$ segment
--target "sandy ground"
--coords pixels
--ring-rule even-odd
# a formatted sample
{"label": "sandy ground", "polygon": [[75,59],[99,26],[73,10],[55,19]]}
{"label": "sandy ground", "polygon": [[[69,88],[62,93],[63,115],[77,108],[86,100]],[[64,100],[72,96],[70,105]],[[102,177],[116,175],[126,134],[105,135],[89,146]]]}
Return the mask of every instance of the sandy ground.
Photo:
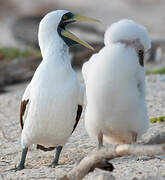
{"label": "sandy ground", "polygon": [[[55,168],[49,168],[48,166],[54,157],[54,152],[43,152],[39,150],[36,150],[35,146],[31,147],[28,153],[27,158],[26,165],[26,169],[19,172],[7,171],[11,168],[15,167],[19,162],[21,154],[21,150],[20,139],[21,130],[19,124],[19,105],[21,97],[27,84],[26,83],[18,85],[7,87],[8,93],[0,95],[0,118],[4,123],[4,127],[6,134],[11,140],[9,142],[0,135],[0,179],[8,180],[19,179],[23,180],[28,179],[28,180],[35,179],[55,179],[58,175],[62,175],[68,171],[73,167],[90,151],[95,148],[95,140],[89,138],[85,130],[82,118],[76,130],[65,146],[62,152],[60,160],[60,165]],[[143,179],[147,177],[152,176],[156,177],[155,180],[159,180],[159,176],[161,180],[165,179],[165,159],[160,159],[157,157],[150,159],[145,159],[141,157],[131,156],[124,156],[124,157],[115,159],[112,161],[115,167],[113,174],[117,179],[124,180],[133,180],[135,177],[139,179]],[[165,76],[149,76],[146,78],[147,84],[147,101],[149,116],[152,117],[164,114],[165,102]],[[165,123],[158,124],[151,124],[149,129],[147,133],[142,137],[143,141],[146,141],[151,138],[155,135],[161,133],[165,133]],[[82,81],[80,74],[79,76],[80,81]],[[99,173],[98,169],[95,173]],[[84,179],[87,179],[90,175],[89,176]]]}
{"label": "sandy ground", "polygon": [[[64,174],[77,164],[88,152],[95,148],[95,140],[89,138],[84,128],[83,120],[82,118],[76,130],[63,149],[60,160],[60,165],[55,168],[49,168],[48,166],[54,157],[54,152],[44,152],[36,150],[35,146],[31,147],[27,156],[26,169],[19,172],[7,171],[16,166],[19,162],[21,154],[20,136],[21,130],[19,123],[19,103],[27,83],[18,85],[7,87],[8,92],[4,94],[0,94],[0,119],[4,124],[4,129],[10,141],[6,140],[0,133],[0,179],[8,180],[19,179],[23,180],[42,179],[54,179],[59,175]],[[67,9],[87,15],[93,16],[103,21],[103,25],[99,26],[104,31],[108,25],[122,18],[131,18],[144,25],[148,28],[151,37],[160,37],[164,36],[165,30],[165,15],[164,11],[165,5],[165,0],[124,0],[113,0],[108,2],[107,0],[97,0],[93,1],[85,0],[77,0],[75,4],[74,0],[56,0],[58,10],[59,9]],[[151,159],[145,160],[141,157],[129,156],[115,159],[113,162],[115,169],[112,174],[118,179],[123,180],[133,180],[134,178],[143,179],[150,176],[156,177],[154,180],[165,179],[165,159],[160,159],[157,157]],[[0,34],[4,35],[0,37],[0,45],[19,46],[13,37],[12,38],[11,27],[13,21],[17,16],[35,14],[37,6],[44,1],[47,3],[52,0],[40,0],[40,3],[32,3],[32,0],[22,2],[22,0],[7,0],[13,2],[16,10],[6,9],[2,17],[0,13]],[[147,98],[148,112],[150,117],[153,117],[165,114],[165,76],[149,76],[146,78],[147,84]],[[165,133],[165,123],[158,124],[151,124],[149,130],[143,137],[143,141],[146,141],[155,135],[161,133]],[[81,81],[82,81],[81,76],[79,76]],[[18,4],[14,4],[15,1]]]}

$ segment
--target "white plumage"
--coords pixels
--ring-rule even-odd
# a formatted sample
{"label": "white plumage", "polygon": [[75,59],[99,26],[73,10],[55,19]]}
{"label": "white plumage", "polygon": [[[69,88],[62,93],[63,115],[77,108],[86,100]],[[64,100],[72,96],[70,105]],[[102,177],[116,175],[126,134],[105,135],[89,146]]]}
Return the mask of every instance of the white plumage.
{"label": "white plumage", "polygon": [[83,65],[82,73],[85,81],[86,89],[87,103],[85,115],[85,126],[89,135],[99,139],[99,145],[102,145],[102,134],[105,140],[110,143],[129,143],[133,142],[134,135],[140,137],[144,133],[145,133],[149,125],[145,96],[145,74],[144,67],[139,64],[139,58],[138,56],[139,50],[145,51],[149,49],[151,45],[151,43],[146,30],[143,26],[137,24],[130,20],[122,20],[111,25],[105,33],[104,41],[105,45],[98,53],[93,55],[88,62]]}
{"label": "white plumage", "polygon": [[55,158],[51,165],[53,167],[57,165],[62,147],[75,129],[80,118],[82,110],[83,98],[83,90],[78,81],[77,76],[71,66],[69,52],[68,50],[70,45],[81,44],[88,48],[93,49],[90,45],[82,41],[77,37],[66,30],[65,28],[67,24],[77,21],[96,21],[98,20],[76,14],[63,10],[58,10],[47,14],[40,22],[38,36],[41,52],[43,59],[36,71],[30,83],[27,87],[23,96],[21,106],[20,117],[21,127],[23,128],[21,141],[23,150],[22,153],[22,157],[19,166],[13,170],[23,170],[28,147],[33,144],[38,144],[37,147],[45,151],[57,148]]}
{"label": "white plumage", "polygon": [[[52,59],[43,60],[36,72],[31,82],[27,88],[23,97],[23,100],[29,99],[29,103],[27,105],[27,109],[25,112],[25,122],[24,127],[22,133],[22,145],[23,147],[38,143],[39,144],[49,147],[50,146],[64,145],[71,134],[75,121],[77,112],[77,108],[78,104],[82,105],[81,100],[83,96],[80,90],[80,87],[75,73],[72,69],[69,61],[70,61],[68,54],[64,54],[62,59]],[[62,61],[66,61],[64,65]]]}
{"label": "white plumage", "polygon": [[71,134],[75,121],[77,112],[77,108],[78,104],[82,105],[82,101],[83,95],[76,74],[73,70],[70,63],[70,58],[68,50],[68,47],[62,39],[57,33],[55,29],[60,21],[61,15],[67,13],[67,11],[56,11],[51,13],[50,13],[41,21],[39,29],[39,44],[41,49],[43,60],[37,69],[34,75],[32,80],[28,86],[23,97],[23,100],[29,100],[25,114],[25,122],[24,127],[22,133],[22,145],[23,147],[38,143],[47,147],[52,146],[64,145]]}

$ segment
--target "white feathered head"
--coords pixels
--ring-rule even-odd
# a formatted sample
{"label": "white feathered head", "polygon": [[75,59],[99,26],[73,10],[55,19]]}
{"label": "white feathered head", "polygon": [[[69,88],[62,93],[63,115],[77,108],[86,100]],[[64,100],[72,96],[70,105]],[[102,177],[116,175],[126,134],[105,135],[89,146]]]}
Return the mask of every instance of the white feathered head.
{"label": "white feathered head", "polygon": [[135,40],[139,40],[142,45],[143,45],[144,49],[144,51],[147,51],[151,46],[151,42],[148,35],[147,31],[145,27],[138,24],[131,20],[123,19],[125,20],[121,20],[111,25],[106,31],[104,37],[104,42],[107,47],[108,45],[122,41],[128,41],[130,42]]}

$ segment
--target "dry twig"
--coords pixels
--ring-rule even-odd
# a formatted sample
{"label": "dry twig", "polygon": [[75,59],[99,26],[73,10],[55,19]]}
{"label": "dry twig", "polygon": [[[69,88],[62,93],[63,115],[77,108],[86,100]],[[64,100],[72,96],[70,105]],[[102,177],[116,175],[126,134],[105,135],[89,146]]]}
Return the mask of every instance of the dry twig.
{"label": "dry twig", "polygon": [[84,178],[87,174],[95,170],[95,168],[97,168],[108,171],[112,171],[113,169],[113,165],[109,162],[108,161],[117,157],[119,157],[125,155],[147,155],[151,156],[165,153],[165,144],[157,145],[138,145],[140,144],[135,145],[127,144],[122,144],[124,145],[119,145],[107,147],[108,148],[102,148],[100,151],[96,150],[91,153],[87,156],[80,162],[78,166],[75,167],[69,172],[62,177],[59,178],[59,180],[80,180]]}

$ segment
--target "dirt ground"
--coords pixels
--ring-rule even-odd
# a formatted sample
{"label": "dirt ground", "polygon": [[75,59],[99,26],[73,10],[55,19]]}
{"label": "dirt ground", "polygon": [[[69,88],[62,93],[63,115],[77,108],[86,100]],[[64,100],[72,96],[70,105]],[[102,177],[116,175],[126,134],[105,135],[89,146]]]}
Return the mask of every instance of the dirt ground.
{"label": "dirt ground", "polygon": [[[20,137],[21,131],[19,123],[19,105],[21,97],[27,84],[26,83],[18,85],[7,87],[8,92],[0,95],[0,118],[4,125],[4,129],[8,138],[10,138],[10,141],[4,139],[2,135],[0,137],[0,179],[8,180],[9,179],[23,179],[21,180],[30,179],[56,179],[60,175],[64,174],[72,168],[89,152],[94,149],[96,144],[94,139],[89,138],[84,127],[82,118],[76,130],[65,146],[62,152],[60,160],[60,164],[57,168],[52,168],[48,167],[54,157],[54,152],[43,152],[39,150],[36,150],[35,146],[31,147],[28,153],[26,163],[26,169],[19,172],[8,171],[19,163],[21,152]],[[150,176],[155,178],[155,180],[161,180],[165,179],[165,159],[162,157],[155,157],[148,159],[144,157],[129,156],[125,156],[120,158],[115,159],[112,161],[115,167],[115,169],[112,174],[119,180],[133,180],[135,177],[139,179],[143,179]],[[165,76],[149,76],[146,78],[147,84],[147,99],[148,111],[150,117],[158,116],[164,114],[165,100]],[[157,123],[155,124],[151,124],[149,129],[147,133],[142,137],[142,141],[147,141],[154,136],[158,134],[165,133],[165,123]],[[79,73],[79,78],[81,82],[83,81]],[[98,169],[95,173],[101,172]],[[84,179],[90,178],[90,175]]]}

